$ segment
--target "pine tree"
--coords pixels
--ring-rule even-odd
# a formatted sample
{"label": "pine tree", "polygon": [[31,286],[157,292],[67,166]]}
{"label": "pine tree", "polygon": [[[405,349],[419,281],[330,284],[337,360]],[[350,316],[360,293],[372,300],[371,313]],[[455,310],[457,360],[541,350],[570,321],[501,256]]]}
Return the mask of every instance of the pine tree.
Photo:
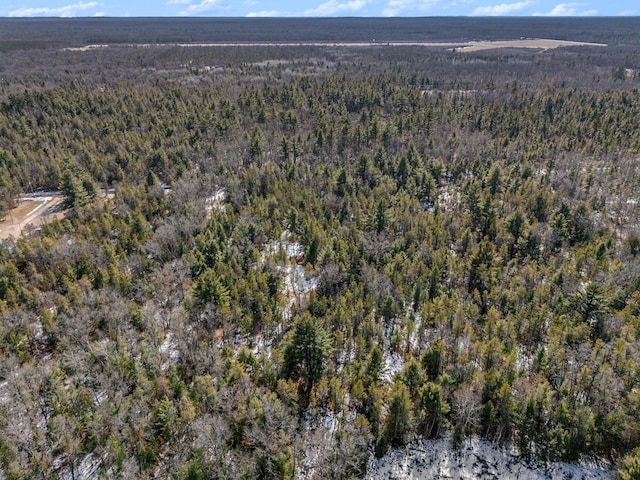
{"label": "pine tree", "polygon": [[389,403],[389,412],[384,422],[384,426],[380,437],[376,446],[376,455],[379,457],[384,454],[388,446],[397,447],[404,445],[409,439],[408,437],[412,427],[411,401],[410,400],[409,391],[405,385],[401,383],[395,383],[391,399]]}
{"label": "pine tree", "polygon": [[305,314],[296,321],[292,337],[284,352],[283,377],[288,378],[299,378],[301,382],[300,389],[301,404],[305,405],[308,401],[313,387],[321,378],[325,368],[325,363],[331,352],[331,342],[328,335],[320,323],[309,315]]}

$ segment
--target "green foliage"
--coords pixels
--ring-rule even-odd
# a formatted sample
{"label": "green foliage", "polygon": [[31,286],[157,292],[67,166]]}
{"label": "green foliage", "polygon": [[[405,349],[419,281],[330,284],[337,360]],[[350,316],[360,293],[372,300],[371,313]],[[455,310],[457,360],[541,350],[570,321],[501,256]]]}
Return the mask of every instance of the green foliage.
{"label": "green foliage", "polygon": [[230,302],[230,294],[228,289],[219,276],[213,269],[209,269],[199,276],[194,286],[194,295],[197,300],[202,303],[210,303],[216,307],[225,308],[229,306]]}
{"label": "green foliage", "polygon": [[329,336],[319,322],[308,314],[303,314],[295,323],[292,336],[284,351],[282,374],[285,378],[299,378],[301,382],[301,399],[303,403],[308,400],[314,385],[321,379],[326,366],[326,361],[331,352],[331,342]]}
{"label": "green foliage", "polygon": [[214,468],[206,458],[205,453],[201,448],[191,452],[191,456],[187,462],[176,470],[177,470],[172,476],[177,480],[204,480],[212,478],[216,475]]}
{"label": "green foliage", "polygon": [[383,353],[381,349],[376,345],[371,348],[366,364],[365,378],[368,383],[375,383],[379,380],[384,368],[384,362]]}
{"label": "green foliage", "polygon": [[417,430],[427,438],[436,438],[447,424],[446,417],[450,410],[449,406],[444,399],[441,387],[429,381],[420,389],[417,419],[418,424]]}
{"label": "green foliage", "polygon": [[154,411],[154,428],[158,436],[166,440],[172,436],[175,429],[175,425],[177,417],[177,413],[172,401],[166,396],[156,404]]}
{"label": "green foliage", "polygon": [[442,339],[438,339],[428,348],[423,352],[421,359],[422,366],[426,374],[428,380],[435,381],[441,373],[443,369],[444,342]]}
{"label": "green foliage", "polygon": [[[636,157],[640,147],[637,125],[640,97],[631,80],[601,74],[609,67],[638,63],[638,49],[620,45],[603,51],[572,49],[544,55],[505,51],[490,55],[440,51],[414,56],[409,45],[370,51],[300,46],[215,49],[156,46],[140,57],[138,49],[63,50],[38,63],[38,51],[6,53],[0,97],[0,210],[18,205],[16,193],[60,188],[71,211],[60,211],[36,232],[0,244],[0,379],[6,380],[0,424],[0,460],[8,478],[55,476],[54,464],[74,469],[88,453],[103,460],[98,476],[198,478],[291,478],[299,475],[303,456],[323,479],[364,477],[370,448],[378,455],[419,435],[432,439],[449,430],[458,446],[468,434],[515,445],[529,461],[573,460],[585,455],[618,459],[621,471],[632,472],[638,447],[639,295]],[[327,430],[324,416],[336,419],[336,429]],[[313,429],[299,428],[299,421],[312,421]],[[428,20],[405,20],[420,27]],[[305,457],[304,447],[319,453]]]}
{"label": "green foliage", "polygon": [[376,445],[376,456],[381,457],[389,446],[394,447],[403,446],[409,439],[413,421],[410,398],[408,389],[402,384],[395,384],[389,403],[389,411],[384,421],[384,424],[380,436]]}
{"label": "green foliage", "polygon": [[93,179],[84,171],[78,174],[68,169],[62,173],[62,182],[59,188],[62,193],[65,197],[65,201],[67,206],[72,208],[83,207],[91,203],[96,197],[98,193],[98,189]]}
{"label": "green foliage", "polygon": [[148,441],[144,441],[137,444],[135,452],[135,456],[140,465],[142,470],[145,470],[152,466],[156,463],[159,452],[159,446],[155,438],[152,438]]}
{"label": "green foliage", "polygon": [[405,366],[400,375],[400,380],[408,387],[411,398],[418,398],[418,392],[425,382],[426,380],[426,376],[420,363],[412,359]]}
{"label": "green foliage", "polygon": [[622,459],[618,468],[618,473],[620,480],[635,480],[640,478],[640,448],[636,448],[635,450],[631,452]]}

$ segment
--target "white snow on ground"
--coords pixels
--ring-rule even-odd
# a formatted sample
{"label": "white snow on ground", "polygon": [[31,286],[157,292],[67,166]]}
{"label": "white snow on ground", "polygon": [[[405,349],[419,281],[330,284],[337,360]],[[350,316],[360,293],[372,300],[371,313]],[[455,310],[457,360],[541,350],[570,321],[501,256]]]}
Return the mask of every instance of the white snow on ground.
{"label": "white snow on ground", "polygon": [[[259,356],[261,352],[265,352],[268,358],[272,357],[271,356],[272,350],[272,342],[265,339],[263,335],[257,334],[252,337],[251,342],[254,344],[251,350],[254,356]],[[281,325],[275,328],[277,333],[281,328]]]}
{"label": "white snow on ground", "polygon": [[393,378],[397,373],[401,372],[404,367],[404,360],[400,354],[391,350],[391,343],[392,337],[396,329],[401,327],[396,325],[397,319],[385,324],[384,331],[385,343],[383,351],[384,364],[384,369],[381,376],[381,379],[386,382],[392,382]]}
{"label": "white snow on ground", "polygon": [[384,353],[384,358],[385,366],[381,378],[383,381],[391,383],[393,381],[393,377],[398,373],[401,372],[404,367],[404,359],[396,352],[392,352],[387,348],[385,348]]}
{"label": "white snow on ground", "polygon": [[282,248],[289,259],[299,257],[304,254],[304,248],[301,242],[290,240],[291,233],[286,229],[281,235],[279,239],[273,241],[266,245],[263,254],[263,259],[265,259],[269,256],[277,254]]}
{"label": "white snow on ground", "polygon": [[93,394],[94,400],[94,402],[96,406],[100,406],[104,400],[108,398],[107,396],[107,392],[104,390],[100,390],[102,391],[98,391]]}
{"label": "white snow on ground", "polygon": [[540,466],[529,465],[512,450],[501,448],[493,443],[475,438],[467,439],[459,450],[453,449],[450,436],[434,440],[416,440],[403,448],[390,451],[380,459],[371,459],[365,480],[397,480],[450,479],[469,480],[473,479],[494,480],[545,480],[550,479],[601,480],[611,480],[615,478],[615,472],[612,466],[605,462],[583,462],[576,464],[558,462]]}
{"label": "white snow on ground", "polygon": [[459,190],[455,187],[451,185],[445,185],[440,191],[436,201],[440,208],[446,211],[454,211],[461,202],[461,195]]}
{"label": "white snow on ground", "polygon": [[[282,310],[282,317],[284,321],[290,319],[295,305],[301,302],[301,297],[317,287],[317,279],[309,277],[304,267],[296,263],[296,259],[304,255],[304,246],[299,242],[290,239],[291,233],[285,230],[279,239],[268,243],[262,252],[260,262],[264,262],[273,257],[278,256],[279,262],[275,267],[282,275],[281,293],[285,296],[286,302]],[[282,322],[272,327],[270,331],[256,334],[244,335],[236,334],[234,342],[236,350],[242,345],[247,346],[256,357],[263,351],[270,358],[273,345],[272,340],[266,340],[269,338],[282,336],[285,326]],[[282,251],[286,254],[286,262],[280,255]]]}
{"label": "white snow on ground", "polygon": [[72,474],[71,468],[67,467],[59,473],[60,478],[64,480],[86,480],[98,478],[98,474],[102,461],[102,460],[91,453],[83,458],[79,465],[76,466]]}
{"label": "white snow on ground", "polygon": [[[8,387],[9,387],[8,381],[4,381],[0,382],[0,406],[3,407],[11,400],[11,392],[10,392]],[[0,476],[0,480],[2,478],[1,474]]]}
{"label": "white snow on ground", "polygon": [[516,366],[519,370],[523,370],[528,371],[530,370],[533,364],[533,359],[531,355],[527,354],[526,350],[520,345],[517,350],[516,355]]}
{"label": "white snow on ground", "polygon": [[205,205],[206,211],[211,212],[214,208],[225,212],[225,206],[224,204],[226,193],[224,189],[218,188],[212,196],[208,197],[205,201]]}
{"label": "white snow on ground", "polygon": [[[336,448],[336,433],[343,421],[353,421],[355,413],[346,413],[342,410],[335,412],[322,407],[320,408],[310,408],[304,411],[303,415],[304,423],[308,435],[305,436],[304,453],[300,463],[296,468],[295,477],[298,480],[313,480],[321,478],[317,470],[318,465]],[[346,397],[343,405],[347,405],[349,401]]]}
{"label": "white snow on ground", "polygon": [[410,337],[409,335],[409,343],[411,347],[415,350],[419,350],[424,346],[421,343],[420,335],[422,328],[422,316],[418,313],[413,313],[409,311],[406,316],[412,315],[413,327]]}
{"label": "white snow on ground", "polygon": [[160,345],[159,350],[160,354],[164,357],[166,356],[166,359],[161,366],[162,370],[168,369],[170,365],[174,365],[178,363],[179,359],[179,352],[175,343],[173,340],[171,333],[167,333],[164,342]]}
{"label": "white snow on ground", "polygon": [[317,286],[317,280],[314,278],[307,278],[305,269],[302,265],[294,264],[284,266],[278,269],[283,273],[284,279],[284,290],[285,294],[294,293],[307,293],[316,288]]}
{"label": "white snow on ground", "polygon": [[303,412],[303,417],[307,431],[308,431],[321,427],[332,433],[336,432],[338,428],[338,424],[343,415],[342,411],[337,413],[325,408],[319,408],[315,409],[309,408]]}
{"label": "white snow on ground", "polygon": [[317,287],[317,279],[308,277],[305,267],[292,261],[304,255],[304,247],[300,242],[291,240],[291,235],[289,231],[285,230],[281,235],[280,239],[273,241],[266,245],[262,255],[262,261],[265,261],[269,257],[277,255],[280,251],[284,251],[289,263],[276,266],[283,276],[283,293],[287,300],[285,307],[283,309],[283,316],[286,320],[291,317],[292,308],[299,299],[299,295],[308,293]]}
{"label": "white snow on ground", "polygon": [[286,253],[288,258],[292,258],[298,256],[303,255],[304,251],[303,245],[299,242],[291,239],[291,232],[284,230],[281,234],[279,239],[273,240],[266,244],[262,254],[264,260],[269,256],[278,253],[280,249],[284,250]]}
{"label": "white snow on ground", "polygon": [[306,272],[303,266],[296,264],[287,264],[289,265],[279,266],[278,270],[283,273],[284,286],[283,293],[287,300],[283,310],[283,318],[287,319],[291,318],[292,310],[294,306],[299,302],[301,294],[306,294],[317,287],[317,278],[307,278]]}

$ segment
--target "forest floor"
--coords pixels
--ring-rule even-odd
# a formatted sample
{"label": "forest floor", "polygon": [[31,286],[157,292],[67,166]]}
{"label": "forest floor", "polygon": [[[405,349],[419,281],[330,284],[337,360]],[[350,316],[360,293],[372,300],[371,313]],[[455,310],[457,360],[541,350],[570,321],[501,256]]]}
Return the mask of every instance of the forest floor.
{"label": "forest floor", "polygon": [[526,462],[515,452],[475,437],[465,440],[460,449],[456,450],[452,447],[451,438],[447,436],[436,440],[416,440],[403,448],[392,450],[380,459],[372,460],[365,480],[383,480],[454,479],[465,480],[469,479],[506,480],[547,480],[558,479],[611,480],[616,476],[611,464],[605,462],[585,461],[573,464],[562,462],[549,463],[545,465],[533,465]]}
{"label": "forest floor", "polygon": [[20,196],[17,200],[17,206],[9,212],[5,218],[0,221],[0,240],[4,240],[12,237],[17,238],[47,223],[54,218],[59,218],[63,216],[64,212],[62,207],[63,201],[62,195],[58,192],[40,192],[36,194],[28,194]]}

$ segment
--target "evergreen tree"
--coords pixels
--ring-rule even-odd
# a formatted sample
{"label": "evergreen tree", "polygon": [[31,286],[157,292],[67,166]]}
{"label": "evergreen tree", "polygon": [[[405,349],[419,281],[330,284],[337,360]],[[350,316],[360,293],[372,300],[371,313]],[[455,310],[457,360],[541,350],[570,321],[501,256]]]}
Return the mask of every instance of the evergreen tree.
{"label": "evergreen tree", "polygon": [[413,421],[411,403],[409,392],[406,386],[401,383],[395,383],[389,404],[389,409],[387,417],[385,418],[383,428],[380,437],[376,446],[376,455],[379,457],[383,455],[389,446],[396,447],[403,446],[409,439]]}
{"label": "evergreen tree", "polygon": [[314,385],[321,379],[326,366],[326,361],[332,350],[330,338],[318,320],[305,313],[295,322],[293,334],[284,351],[282,375],[286,378],[297,378],[301,380],[300,388],[301,404],[305,405],[308,401]]}

